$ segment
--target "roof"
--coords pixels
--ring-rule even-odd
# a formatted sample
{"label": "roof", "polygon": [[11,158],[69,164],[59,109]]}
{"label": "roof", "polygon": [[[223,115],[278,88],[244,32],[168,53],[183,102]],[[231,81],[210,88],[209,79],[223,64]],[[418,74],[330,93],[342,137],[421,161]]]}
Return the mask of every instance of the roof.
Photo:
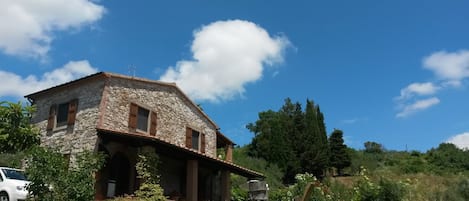
{"label": "roof", "polygon": [[219,159],[186,147],[179,146],[164,140],[153,137],[152,136],[129,132],[123,132],[106,129],[98,128],[97,127],[98,135],[105,136],[113,137],[126,138],[124,142],[131,142],[132,139],[139,139],[148,143],[152,143],[156,144],[158,148],[167,148],[171,154],[183,154],[187,156],[199,159],[202,163],[206,163],[213,167],[220,167],[225,168],[236,174],[249,178],[264,178],[263,174],[243,167],[234,163]]}
{"label": "roof", "polygon": [[193,101],[174,83],[165,82],[135,77],[118,74],[107,72],[100,72],[90,75],[68,82],[48,88],[25,96],[27,98],[34,101],[36,99],[42,96],[59,91],[71,88],[72,87],[77,87],[84,83],[90,82],[95,80],[111,78],[117,78],[132,81],[142,82],[161,86],[165,86],[174,88],[177,92],[181,94],[181,96],[199,112],[217,129],[219,129],[218,125]]}
{"label": "roof", "polygon": [[217,136],[217,147],[222,146],[229,145],[233,145],[231,146],[237,145],[222,133],[219,131],[216,132]]}

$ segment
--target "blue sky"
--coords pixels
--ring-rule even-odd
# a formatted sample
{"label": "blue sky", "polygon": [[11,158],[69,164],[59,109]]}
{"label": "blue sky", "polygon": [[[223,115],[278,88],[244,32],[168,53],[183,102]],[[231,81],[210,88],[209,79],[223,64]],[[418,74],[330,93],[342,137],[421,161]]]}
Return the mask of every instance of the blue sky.
{"label": "blue sky", "polygon": [[469,146],[469,14],[467,1],[231,1],[129,1],[45,0],[41,2],[7,0],[0,3],[0,79],[4,80],[0,88],[0,100],[21,101],[23,95],[99,71],[105,71],[167,81],[175,82],[203,108],[221,128],[222,132],[239,144],[248,144],[253,136],[244,126],[256,120],[258,112],[270,109],[278,110],[286,97],[304,104],[307,98],[314,100],[325,114],[326,125],[329,132],[335,128],[343,130],[347,145],[361,149],[365,141],[381,142],[387,149],[424,151],[443,142],[450,141],[462,147]]}

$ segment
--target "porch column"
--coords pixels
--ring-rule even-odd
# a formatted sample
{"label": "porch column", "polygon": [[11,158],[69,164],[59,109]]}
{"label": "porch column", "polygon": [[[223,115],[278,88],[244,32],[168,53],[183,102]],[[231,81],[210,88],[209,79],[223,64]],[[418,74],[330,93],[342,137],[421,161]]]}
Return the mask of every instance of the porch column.
{"label": "porch column", "polygon": [[230,171],[226,170],[222,170],[221,173],[221,191],[222,201],[230,201],[231,199],[231,186]]}
{"label": "porch column", "polygon": [[95,200],[104,200],[106,199],[105,194],[104,182],[102,178],[102,174],[101,171],[103,170],[99,170],[99,171],[95,173],[95,186],[94,184],[95,192]]}
{"label": "porch column", "polygon": [[198,197],[198,161],[196,160],[187,160],[187,164],[186,191],[186,201],[197,201]]}
{"label": "porch column", "polygon": [[232,158],[233,148],[232,144],[227,144],[225,148],[226,154],[226,161],[232,162]]}

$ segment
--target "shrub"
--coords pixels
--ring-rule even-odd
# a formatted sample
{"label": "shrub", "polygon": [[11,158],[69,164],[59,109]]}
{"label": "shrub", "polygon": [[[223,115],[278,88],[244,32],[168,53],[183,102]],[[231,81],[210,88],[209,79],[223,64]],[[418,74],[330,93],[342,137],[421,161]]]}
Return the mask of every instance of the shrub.
{"label": "shrub", "polygon": [[33,148],[28,157],[29,160],[26,169],[26,173],[31,183],[28,187],[32,200],[44,201],[42,200],[53,201],[71,200],[80,201],[88,201],[94,199],[94,183],[95,185],[94,175],[102,166],[104,162],[104,155],[90,152],[84,152],[77,155],[76,165],[69,168],[68,165],[68,160],[64,158],[62,154],[56,151],[47,148],[37,147],[38,148]]}
{"label": "shrub", "polygon": [[166,201],[163,190],[159,184],[159,179],[160,177],[158,173],[158,169],[159,159],[158,155],[152,150],[143,150],[139,155],[138,161],[136,165],[137,175],[138,173],[138,178],[142,179],[142,182],[139,188],[135,193],[137,197],[137,200],[142,201]]}
{"label": "shrub", "polygon": [[22,162],[25,156],[25,153],[23,152],[20,152],[16,153],[1,153],[0,156],[0,166],[17,168],[21,168]]}
{"label": "shrub", "polygon": [[353,199],[355,201],[399,201],[404,200],[407,194],[406,186],[409,184],[401,182],[396,182],[382,178],[380,180],[378,184],[373,183],[370,179],[366,174],[366,169],[362,169],[361,174],[361,178],[356,184],[354,188],[354,192]]}

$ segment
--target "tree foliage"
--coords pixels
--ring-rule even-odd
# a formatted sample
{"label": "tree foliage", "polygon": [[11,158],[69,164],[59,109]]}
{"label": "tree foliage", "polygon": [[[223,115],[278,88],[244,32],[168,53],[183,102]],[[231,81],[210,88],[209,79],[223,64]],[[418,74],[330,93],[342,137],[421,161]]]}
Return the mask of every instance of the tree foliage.
{"label": "tree foliage", "polygon": [[427,152],[427,159],[432,166],[432,169],[438,173],[449,172],[458,172],[469,171],[469,150],[462,150],[458,148],[453,144],[447,143],[441,143],[436,149],[434,148]]}
{"label": "tree foliage", "polygon": [[0,102],[0,153],[13,153],[25,150],[35,145],[39,145],[39,130],[33,127],[30,123],[30,119],[32,115],[35,111],[35,108],[31,106],[23,106],[20,102],[16,103],[8,102]]}
{"label": "tree foliage", "polygon": [[345,167],[349,167],[351,164],[351,157],[347,151],[347,147],[344,143],[343,136],[343,132],[340,130],[335,129],[332,133],[329,138],[329,143],[331,155],[330,161],[330,165],[333,167],[337,168],[339,175],[341,175],[342,171]]}
{"label": "tree foliage", "polygon": [[384,148],[383,148],[382,144],[377,143],[377,142],[368,141],[364,143],[365,151],[367,153],[382,153],[384,152]]}
{"label": "tree foliage", "polygon": [[308,100],[304,112],[300,103],[294,103],[287,97],[283,106],[278,111],[268,110],[259,113],[259,119],[254,123],[247,124],[247,128],[255,135],[252,142],[249,147],[249,155],[264,158],[269,162],[277,164],[285,173],[284,178],[284,183],[290,183],[295,181],[295,175],[299,173],[308,172],[312,173],[319,177],[321,177],[329,162],[329,151],[326,130],[324,122],[324,117],[318,106],[312,101]]}
{"label": "tree foliage", "polygon": [[94,175],[102,166],[104,163],[104,155],[90,152],[84,152],[77,155],[76,161],[75,165],[69,167],[69,161],[60,153],[51,149],[41,147],[37,147],[32,149],[28,158],[29,160],[26,169],[26,173],[31,183],[28,188],[33,200],[42,201],[61,201],[65,200],[88,201],[94,199],[94,183],[95,185]]}
{"label": "tree foliage", "polygon": [[136,165],[136,170],[139,178],[143,181],[140,185],[139,189],[135,193],[137,197],[137,200],[142,201],[166,201],[166,198],[163,193],[163,190],[159,183],[160,181],[160,177],[158,169],[159,163],[159,158],[157,154],[152,150],[143,150],[138,156],[138,161]]}

